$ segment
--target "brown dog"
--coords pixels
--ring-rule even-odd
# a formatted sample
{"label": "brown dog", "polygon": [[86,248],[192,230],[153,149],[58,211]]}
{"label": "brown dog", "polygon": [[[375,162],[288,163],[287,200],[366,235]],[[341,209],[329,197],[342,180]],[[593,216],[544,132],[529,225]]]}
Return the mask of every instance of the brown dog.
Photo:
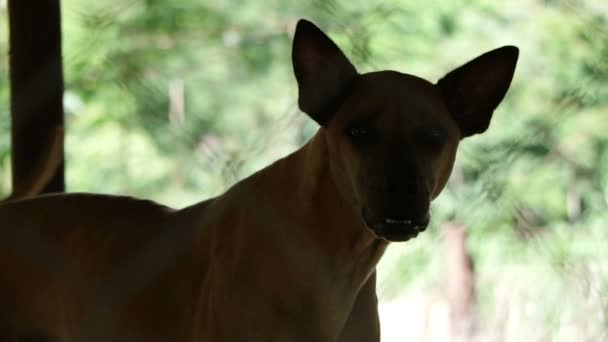
{"label": "brown dog", "polygon": [[435,84],[414,76],[391,71],[359,74],[337,46],[309,21],[298,22],[293,45],[293,65],[299,88],[299,107],[322,126],[314,137],[301,149],[234,185],[225,194],[179,211],[146,201],[122,197],[80,194],[54,195],[0,205],[0,332],[2,341],[340,341],[379,341],[379,328],[375,287],[375,266],[390,241],[406,241],[428,227],[430,202],[440,193],[450,174],[460,139],[486,130],[492,114],[510,85],[518,54],[516,47],[503,47],[483,55],[452,72]]}

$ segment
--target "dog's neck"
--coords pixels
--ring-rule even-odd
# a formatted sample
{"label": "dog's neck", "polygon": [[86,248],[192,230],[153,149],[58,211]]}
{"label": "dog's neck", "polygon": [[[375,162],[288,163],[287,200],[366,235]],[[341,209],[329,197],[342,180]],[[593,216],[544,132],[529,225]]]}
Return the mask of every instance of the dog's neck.
{"label": "dog's neck", "polygon": [[[361,216],[361,210],[354,207],[353,201],[340,194],[334,174],[331,169],[329,151],[324,131],[322,127],[303,149],[305,154],[303,167],[309,172],[301,172],[302,180],[302,194],[307,194],[317,214],[313,217],[320,218],[319,226],[315,226],[317,234],[321,234],[318,240],[321,243],[330,241],[334,243],[338,243],[340,247],[333,245],[326,245],[327,250],[340,251],[347,261],[355,257],[367,267],[373,269],[389,243],[376,238],[366,226]],[[327,233],[331,235],[332,239],[325,239]]]}
{"label": "dog's neck", "polygon": [[[208,322],[205,329],[236,319],[248,321],[257,326],[266,325],[272,327],[283,326],[285,336],[290,336],[294,330],[318,334],[303,340],[334,341],[345,321],[360,289],[371,274],[388,243],[377,239],[363,225],[356,212],[338,192],[331,175],[326,143],[322,128],[313,139],[297,151],[238,183],[227,192],[209,203],[209,210],[204,210],[205,202],[192,207],[190,213],[199,213],[207,228],[200,239],[203,253],[208,256],[211,267],[206,272],[200,303],[208,306],[200,309],[197,321]],[[261,317],[252,309],[263,303],[288,314],[260,321]],[[255,297],[243,291],[242,284],[223,282],[226,274],[242,274],[247,284],[258,291]],[[244,303],[237,308],[217,308],[212,305],[214,297]],[[235,336],[216,336],[209,330],[204,336],[229,340]],[[310,326],[309,317],[317,317],[315,328]],[[275,288],[291,290],[276,292]],[[277,330],[276,336],[283,334]],[[208,245],[211,240],[215,245]],[[286,317],[292,320],[283,321]]]}
{"label": "dog's neck", "polygon": [[280,189],[277,194],[297,223],[289,228],[298,230],[295,236],[304,236],[314,243],[318,256],[334,264],[338,271],[351,272],[353,286],[361,286],[375,267],[389,242],[378,239],[365,227],[358,210],[339,191],[331,171],[330,158],[324,128],[320,128],[310,141],[297,151],[264,170],[264,177],[276,184],[275,189]]}

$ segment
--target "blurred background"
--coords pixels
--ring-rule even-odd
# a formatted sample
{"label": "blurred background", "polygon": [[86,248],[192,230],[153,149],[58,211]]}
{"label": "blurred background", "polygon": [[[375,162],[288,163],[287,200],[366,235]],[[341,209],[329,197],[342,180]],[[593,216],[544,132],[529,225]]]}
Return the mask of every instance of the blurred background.
{"label": "blurred background", "polygon": [[[415,240],[392,245],[379,266],[379,291],[383,341],[608,341],[608,2],[600,0],[518,0],[514,1],[310,0],[303,1],[209,0],[62,0],[63,57],[66,90],[64,100],[66,119],[66,190],[135,195],[179,208],[223,192],[230,185],[302,145],[318,127],[298,110],[290,57],[291,41],[296,21],[303,16],[315,22],[337,41],[361,72],[390,68],[435,81],[447,72],[486,51],[508,44],[520,47],[520,57],[512,87],[485,134],[468,139],[462,145],[449,186],[433,204],[431,228]],[[0,196],[10,193],[8,45],[6,0],[0,2]]]}

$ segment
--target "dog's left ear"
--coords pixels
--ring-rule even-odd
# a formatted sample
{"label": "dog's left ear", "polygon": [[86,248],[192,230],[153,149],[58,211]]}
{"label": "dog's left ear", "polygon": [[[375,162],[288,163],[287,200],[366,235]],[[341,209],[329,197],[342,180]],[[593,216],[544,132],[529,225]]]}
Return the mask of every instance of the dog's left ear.
{"label": "dog's left ear", "polygon": [[449,111],[461,130],[462,138],[483,132],[488,128],[493,112],[504,97],[510,85],[514,72],[519,52],[518,48],[513,46],[505,46],[486,53],[452,71],[437,82]]}
{"label": "dog's left ear", "polygon": [[323,126],[327,124],[345,96],[349,86],[357,75],[356,69],[333,41],[312,23],[306,20],[300,20],[296,27],[293,44],[292,57],[293,67],[299,90],[299,108]]}

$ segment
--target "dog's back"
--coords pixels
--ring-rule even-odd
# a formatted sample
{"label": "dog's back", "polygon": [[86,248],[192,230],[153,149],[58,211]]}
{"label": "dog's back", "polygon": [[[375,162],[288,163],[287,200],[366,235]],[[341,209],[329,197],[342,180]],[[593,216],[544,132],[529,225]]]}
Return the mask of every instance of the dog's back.
{"label": "dog's back", "polygon": [[[175,327],[176,321],[190,322],[192,311],[187,309],[192,303],[175,304],[180,298],[193,297],[192,281],[184,281],[184,273],[194,276],[190,271],[194,258],[187,254],[194,250],[191,246],[195,241],[192,236],[198,228],[182,224],[183,216],[179,212],[152,202],[125,197],[79,194],[41,196],[34,199],[7,202],[0,205],[0,217],[4,218],[0,226],[0,329],[3,335],[1,340],[34,336],[47,337],[51,340],[62,340],[62,336],[78,336],[76,329],[87,331],[87,336],[91,336],[91,331],[99,331],[99,340],[116,340],[117,336],[107,336],[110,331],[146,330],[160,339],[168,336],[170,341],[180,334],[174,330],[165,330],[166,325]],[[134,312],[144,313],[148,319],[145,327],[139,326],[140,322],[128,319]],[[195,265],[203,274],[202,265]],[[149,302],[149,298],[156,298],[154,303]],[[150,321],[159,323],[150,327]],[[117,317],[117,311],[125,317]]]}

